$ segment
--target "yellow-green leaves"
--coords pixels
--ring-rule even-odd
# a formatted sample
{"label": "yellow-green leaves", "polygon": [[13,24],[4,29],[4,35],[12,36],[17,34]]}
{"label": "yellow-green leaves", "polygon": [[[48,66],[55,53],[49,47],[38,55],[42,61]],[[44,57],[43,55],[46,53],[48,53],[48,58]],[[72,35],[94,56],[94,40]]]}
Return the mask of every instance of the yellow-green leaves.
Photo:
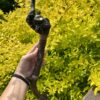
{"label": "yellow-green leaves", "polygon": [[[42,68],[40,76],[38,82],[38,87],[41,93],[45,92],[48,96],[48,100],[82,100],[83,95],[85,94],[90,87],[90,83],[91,84],[96,86],[95,93],[100,90],[100,68],[99,70],[100,64],[99,62],[100,58],[100,9],[98,0],[36,0],[36,8],[40,9],[43,16],[49,18],[52,26],[50,32],[48,39],[48,42],[46,47],[47,49],[46,62],[44,66]],[[0,95],[6,86],[20,59],[22,55],[23,55],[37,42],[39,37],[38,38],[37,34],[25,23],[26,17],[30,9],[29,1],[20,0],[16,0],[21,3],[19,4],[26,5],[21,8],[17,8],[16,10],[5,15],[0,10],[0,15],[2,15],[5,20],[1,21],[1,17],[0,16],[0,20],[3,24],[0,24]],[[27,95],[26,100],[31,100],[36,99],[30,91],[29,91]]]}

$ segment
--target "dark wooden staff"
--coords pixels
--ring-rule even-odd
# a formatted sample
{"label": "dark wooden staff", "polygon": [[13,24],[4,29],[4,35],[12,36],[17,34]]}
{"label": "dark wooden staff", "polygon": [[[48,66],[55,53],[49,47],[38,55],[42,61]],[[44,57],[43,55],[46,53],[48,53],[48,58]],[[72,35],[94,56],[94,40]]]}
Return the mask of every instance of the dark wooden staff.
{"label": "dark wooden staff", "polygon": [[36,85],[37,83],[37,81],[41,68],[44,55],[45,46],[46,46],[47,39],[49,32],[51,26],[49,20],[47,18],[43,18],[40,14],[40,12],[36,12],[35,9],[35,0],[32,0],[31,3],[31,9],[26,19],[27,22],[33,30],[34,30],[38,33],[39,33],[40,36],[38,50],[39,48],[38,53],[37,62],[34,70],[32,76],[31,84],[31,88],[35,96],[40,100],[47,100],[47,96],[43,94],[41,94],[38,90]]}

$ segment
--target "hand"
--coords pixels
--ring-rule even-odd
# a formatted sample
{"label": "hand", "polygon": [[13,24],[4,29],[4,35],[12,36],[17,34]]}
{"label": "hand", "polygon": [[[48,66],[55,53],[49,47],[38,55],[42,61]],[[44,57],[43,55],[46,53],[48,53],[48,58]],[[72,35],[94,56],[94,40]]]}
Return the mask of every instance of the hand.
{"label": "hand", "polygon": [[37,59],[38,47],[38,42],[28,53],[21,58],[20,63],[19,63],[17,68],[15,72],[15,74],[18,74],[26,78],[30,78],[29,79],[33,76],[32,75]]}

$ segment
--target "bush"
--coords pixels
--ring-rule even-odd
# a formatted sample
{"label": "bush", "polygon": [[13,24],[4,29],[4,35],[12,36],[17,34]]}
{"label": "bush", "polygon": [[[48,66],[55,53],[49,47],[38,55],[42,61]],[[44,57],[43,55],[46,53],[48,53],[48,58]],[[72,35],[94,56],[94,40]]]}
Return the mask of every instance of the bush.
{"label": "bush", "polygon": [[[52,25],[50,34],[48,39],[47,48],[46,65],[42,68],[41,73],[38,82],[38,87],[41,93],[44,92],[48,94],[48,96],[49,100],[81,100],[83,96],[88,90],[90,88],[90,84],[92,85],[96,85],[97,87],[95,91],[96,92],[100,90],[100,81],[99,83],[100,76],[99,78],[100,72],[99,65],[100,65],[99,61],[100,57],[99,53],[100,45],[99,46],[100,40],[100,26],[99,5],[98,0],[94,1],[95,0],[88,0],[84,1],[84,0],[79,1],[69,0],[71,1],[63,0],[43,0],[37,3],[37,8],[41,8],[42,14],[50,19]],[[8,16],[3,16],[8,19],[8,22],[4,22],[3,20],[1,25],[0,23],[0,81],[0,95],[8,83],[12,74],[14,71],[22,55],[24,55],[32,46],[37,40],[38,42],[38,37],[30,28],[26,23],[25,20],[27,14],[29,9],[29,4],[27,1],[27,6],[23,8],[18,8],[13,12],[9,13]],[[31,100],[35,99],[35,98],[31,92],[32,91],[28,91],[26,99]]]}

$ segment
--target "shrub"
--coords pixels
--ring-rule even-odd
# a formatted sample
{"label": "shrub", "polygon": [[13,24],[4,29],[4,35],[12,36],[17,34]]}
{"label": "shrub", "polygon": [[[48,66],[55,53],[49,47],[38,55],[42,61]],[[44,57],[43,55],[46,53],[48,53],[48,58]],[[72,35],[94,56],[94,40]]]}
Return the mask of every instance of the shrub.
{"label": "shrub", "polygon": [[[99,61],[100,57],[99,53],[100,45],[99,46],[100,38],[100,26],[99,5],[98,0],[94,1],[95,0],[88,0],[84,1],[84,0],[79,1],[69,0],[71,1],[63,0],[41,0],[41,1],[37,3],[37,8],[41,9],[43,15],[49,18],[50,20],[52,25],[46,49],[47,49],[46,63],[43,67],[37,84],[39,89],[41,93],[43,92],[47,94],[48,94],[48,96],[49,100],[81,100],[83,96],[88,90],[90,87],[90,85],[96,85],[97,87],[95,91],[96,92],[100,90],[100,81],[99,83],[100,76],[99,78],[100,71],[99,67],[100,65]],[[0,95],[8,83],[12,74],[14,71],[22,55],[24,55],[32,46],[37,40],[38,42],[38,37],[29,27],[26,23],[25,20],[27,14],[29,9],[29,4],[28,1],[26,7],[18,8],[13,12],[9,13],[8,16],[3,16],[9,21],[5,22],[3,20],[1,25],[0,23],[0,81]],[[35,99],[31,91],[28,91],[26,99],[31,100]]]}

